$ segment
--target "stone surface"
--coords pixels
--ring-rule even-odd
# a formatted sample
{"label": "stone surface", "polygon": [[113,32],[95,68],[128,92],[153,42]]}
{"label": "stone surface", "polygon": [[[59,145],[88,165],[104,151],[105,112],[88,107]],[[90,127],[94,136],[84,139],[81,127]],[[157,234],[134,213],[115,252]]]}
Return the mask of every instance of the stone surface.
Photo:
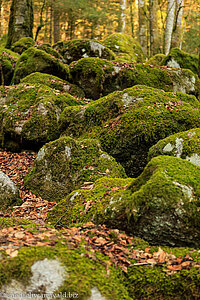
{"label": "stone surface", "polygon": [[10,179],[6,174],[1,171],[0,172],[0,209],[4,209],[12,205],[16,204],[19,200],[19,196],[18,191],[16,186]]}

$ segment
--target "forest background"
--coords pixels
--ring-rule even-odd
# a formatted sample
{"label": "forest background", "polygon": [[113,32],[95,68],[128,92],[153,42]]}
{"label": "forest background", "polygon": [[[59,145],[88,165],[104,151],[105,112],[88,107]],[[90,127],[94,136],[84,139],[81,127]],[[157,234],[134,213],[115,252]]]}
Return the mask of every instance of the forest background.
{"label": "forest background", "polygon": [[[124,32],[138,39],[142,47],[143,51],[147,56],[151,56],[157,53],[163,53],[168,54],[170,47],[178,47],[187,52],[197,54],[200,43],[200,0],[149,0],[147,1],[141,0],[53,0],[33,0],[34,20],[34,26],[33,31],[34,37],[39,42],[55,43],[60,40],[67,40],[75,38],[85,38],[102,40],[108,35],[115,32]],[[8,28],[11,0],[0,0],[0,37],[6,39]],[[169,31],[172,31],[172,35],[170,35]]]}

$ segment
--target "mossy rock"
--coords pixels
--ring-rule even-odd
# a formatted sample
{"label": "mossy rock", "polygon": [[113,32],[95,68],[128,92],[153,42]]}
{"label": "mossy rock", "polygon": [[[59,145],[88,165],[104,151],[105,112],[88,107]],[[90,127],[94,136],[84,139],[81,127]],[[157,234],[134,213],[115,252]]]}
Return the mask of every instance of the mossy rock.
{"label": "mossy rock", "polygon": [[[90,190],[84,190],[82,189],[76,190],[69,194],[66,198],[61,200],[52,210],[48,212],[47,220],[50,224],[55,225],[66,227],[75,225],[77,223],[86,223],[91,221],[97,224],[102,224],[106,223],[107,218],[105,212],[112,201],[114,196],[120,196],[127,187],[134,180],[130,178],[125,179],[119,178],[112,178],[104,177],[95,181],[93,188]],[[112,223],[112,228],[120,228],[120,224],[119,219],[116,220],[108,215],[108,220],[109,224]],[[87,203],[91,202],[88,210],[85,209]],[[124,222],[124,216],[123,219]]]}
{"label": "mossy rock", "polygon": [[152,146],[149,151],[148,158],[149,160],[154,157],[156,156],[163,155],[173,156],[188,160],[189,161],[200,167],[200,128],[195,128],[197,129],[194,129],[178,133],[170,136],[164,139],[159,141],[156,145]]}
{"label": "mossy rock", "polygon": [[110,274],[108,275],[105,267],[107,260],[103,255],[97,256],[96,260],[89,259],[85,250],[75,249],[70,249],[65,245],[58,245],[51,247],[24,247],[20,249],[17,257],[10,259],[5,257],[0,261],[1,293],[13,294],[40,295],[54,295],[56,299],[65,298],[76,298],[82,300],[96,300],[95,295],[104,300],[109,300],[111,295],[113,300],[131,300],[126,289],[124,281],[125,277],[121,271],[110,265]]}
{"label": "mossy rock", "polygon": [[19,193],[17,187],[14,183],[15,182],[11,181],[9,177],[4,173],[0,171],[0,209],[1,211],[4,210],[9,207],[14,205],[18,205],[21,204],[21,199],[20,201]]}
{"label": "mossy rock", "polygon": [[84,185],[85,182],[90,182],[92,183],[99,178],[106,175],[109,177],[126,177],[124,170],[112,157],[102,151],[99,142],[96,140],[80,140],[76,141],[69,137],[61,137],[61,138],[45,145],[38,153],[35,163],[35,165],[31,172],[26,176],[24,181],[26,186],[30,188],[35,193],[40,195],[44,199],[58,201],[65,197],[73,190],[79,188]]}
{"label": "mossy rock", "polygon": [[21,54],[29,48],[33,46],[34,46],[35,42],[31,37],[24,37],[20,39],[11,46],[11,49],[12,51],[17,53],[21,55]]}
{"label": "mossy rock", "polygon": [[49,43],[45,43],[41,44],[37,44],[35,47],[39,50],[42,50],[49,54],[58,59],[62,62],[64,63],[65,62],[63,56],[59,54],[59,52],[54,49],[53,48]]}
{"label": "mossy rock", "polygon": [[[20,56],[10,50],[4,48],[0,48],[0,61],[1,65],[0,76],[0,85],[4,85],[2,84],[8,85],[10,84],[13,76],[15,65],[19,57]],[[3,81],[2,79],[3,77]]]}
{"label": "mossy rock", "polygon": [[112,77],[112,73],[114,70],[112,63],[108,61],[103,59],[90,57],[91,58],[84,58],[79,60],[79,61],[71,63],[70,68],[70,73],[72,77],[74,83],[83,89],[87,98],[97,99],[101,96],[104,91],[104,86],[105,78],[108,77]]}
{"label": "mossy rock", "polygon": [[61,41],[55,44],[53,47],[63,56],[67,63],[72,63],[70,62],[76,61],[82,58],[89,57],[98,57],[102,59],[112,60],[115,59],[115,54],[109,49],[97,41],[86,39],[72,39],[74,40],[66,41]]}
{"label": "mossy rock", "polygon": [[0,108],[0,115],[1,133],[0,138],[2,146],[12,151],[18,151],[21,149],[38,149],[45,143],[59,137],[58,120],[60,114],[67,105],[79,105],[79,102],[73,97],[67,93],[61,93],[47,86],[39,84],[33,84],[23,83],[9,88],[4,88],[1,93]]}
{"label": "mossy rock", "polygon": [[117,60],[121,62],[143,62],[144,60],[144,53],[143,55],[142,49],[140,45],[135,39],[128,35],[121,33],[115,33],[110,35],[104,39],[103,44],[114,52],[117,56]]}
{"label": "mossy rock", "polygon": [[179,68],[189,69],[195,74],[197,74],[198,66],[198,56],[194,54],[190,54],[183,51],[178,48],[173,48],[170,52],[162,62],[162,65],[166,65],[170,67]]}
{"label": "mossy rock", "polygon": [[87,98],[97,99],[110,93],[117,90],[121,90],[139,84],[141,84],[169,91],[181,92],[190,94],[194,94],[198,96],[200,84],[198,77],[189,70],[180,69],[176,70],[164,67],[155,66],[143,64],[128,64],[108,62],[108,61],[97,58],[84,58],[76,62],[73,62],[70,66],[70,70],[73,82],[84,90]]}
{"label": "mossy rock", "polygon": [[66,108],[60,116],[59,123],[60,131],[67,135],[80,136],[91,136],[99,139],[104,150],[114,157],[116,160],[122,164],[126,171],[128,176],[133,177],[138,176],[141,172],[146,164],[148,149],[160,140],[174,133],[198,127],[200,123],[199,116],[200,103],[194,96],[177,93],[166,92],[145,86],[135,86],[120,92],[115,92],[83,107],[72,107]]}
{"label": "mossy rock", "polygon": [[161,53],[160,53],[158,54],[157,54],[150,58],[146,63],[150,65],[160,65],[158,66],[162,65],[162,62],[165,57],[166,59],[166,55]]}
{"label": "mossy rock", "polygon": [[[98,224],[105,224],[109,227],[124,230],[130,234],[139,236],[152,244],[157,245],[186,246],[199,248],[200,244],[200,216],[199,212],[200,198],[200,168],[185,160],[173,157],[165,156],[159,156],[152,159],[145,168],[142,174],[137,179],[101,179],[96,182],[92,190],[88,191],[76,190],[65,199],[61,201],[48,215],[48,220],[54,225],[60,224],[65,227],[71,223],[92,221]],[[89,208],[86,203],[90,203]]]}
{"label": "mossy rock", "polygon": [[[20,82],[23,83],[37,84],[38,83],[49,86],[50,88],[61,91],[62,92],[66,92],[74,96],[81,97],[85,97],[85,95],[82,89],[79,87],[66,81],[59,78],[55,76],[48,74],[37,72],[35,72],[31,74],[22,79]],[[81,101],[80,104],[82,104]]]}
{"label": "mossy rock", "polygon": [[51,55],[42,50],[39,50],[33,47],[31,47],[22,54],[19,59],[15,67],[14,75],[12,81],[14,84],[19,83],[21,79],[32,73],[37,72],[45,73],[50,74],[56,76],[65,80],[68,80],[69,76],[69,67],[60,62],[61,61],[57,59]]}

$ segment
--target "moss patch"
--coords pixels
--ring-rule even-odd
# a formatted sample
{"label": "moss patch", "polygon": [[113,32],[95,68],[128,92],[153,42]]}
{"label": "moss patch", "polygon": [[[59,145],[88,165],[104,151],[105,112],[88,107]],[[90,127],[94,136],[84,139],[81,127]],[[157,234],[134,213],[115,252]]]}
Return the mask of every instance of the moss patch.
{"label": "moss patch", "polygon": [[[77,190],[68,195],[66,199],[61,200],[48,214],[48,221],[53,225],[57,225],[65,227],[76,224],[81,223],[86,223],[90,221],[103,224],[106,220],[105,211],[114,195],[120,196],[122,192],[132,181],[132,179],[128,179],[110,178],[104,177],[95,181],[94,187],[90,190]],[[110,222],[114,228],[119,227],[119,222],[116,224],[114,219],[109,216]]]}
{"label": "moss patch", "polygon": [[35,42],[31,37],[24,37],[20,39],[11,46],[11,50],[21,55],[21,54],[29,48],[33,46],[34,46]]}
{"label": "moss patch", "polygon": [[57,59],[51,55],[42,50],[39,50],[33,47],[31,47],[22,54],[16,65],[13,78],[12,81],[14,83],[19,83],[21,79],[32,73],[36,72],[40,72],[55,75],[53,76],[58,76],[66,81],[69,77],[69,71],[68,66],[63,64]]}
{"label": "moss patch", "polygon": [[51,259],[58,259],[66,269],[66,277],[63,286],[56,292],[75,292],[79,294],[79,299],[84,300],[88,299],[92,287],[96,286],[106,299],[110,299],[111,294],[113,299],[120,300],[122,299],[127,300],[131,299],[128,294],[123,282],[124,278],[123,273],[113,267],[111,267],[110,275],[106,276],[106,270],[102,262],[107,260],[103,256],[95,261],[88,258],[84,255],[86,251],[82,250],[69,250],[66,246],[60,245],[53,247],[42,247],[24,248],[20,249],[17,258],[11,259],[5,259],[1,261],[0,268],[1,286],[9,283],[12,278],[23,283],[28,283],[28,280],[31,276],[31,267],[36,261],[40,261],[46,258]]}
{"label": "moss patch", "polygon": [[35,162],[35,166],[29,174],[25,178],[25,185],[30,187],[30,189],[44,198],[44,199],[58,201],[65,197],[73,190],[81,187],[86,182],[93,182],[99,178],[106,175],[109,177],[126,177],[125,173],[122,167],[116,163],[114,159],[102,151],[97,140],[80,140],[76,141],[68,137],[63,137],[46,145],[39,151],[38,156]]}
{"label": "moss patch", "polygon": [[151,159],[153,157],[160,155],[168,155],[177,157],[188,160],[195,164],[195,165],[200,166],[200,128],[195,128],[197,129],[192,129],[187,131],[178,133],[170,136],[162,140],[161,140],[155,145],[150,148],[148,156],[148,159]]}
{"label": "moss patch", "polygon": [[120,92],[115,92],[83,107],[71,108],[66,108],[61,115],[59,120],[60,130],[67,135],[80,136],[82,135],[96,137],[100,139],[103,149],[110,154],[125,167],[128,176],[134,177],[141,173],[146,163],[148,149],[159,140],[175,133],[199,126],[199,103],[195,97],[178,93],[170,93],[144,86],[135,86]]}
{"label": "moss patch", "polygon": [[193,73],[197,74],[198,66],[198,56],[193,54],[189,54],[183,51],[178,48],[175,48],[170,51],[170,52],[162,62],[162,65],[167,65],[171,67],[178,67],[186,69],[190,69]]}
{"label": "moss patch", "polygon": [[78,60],[85,57],[98,57],[102,59],[112,60],[115,59],[115,55],[111,50],[104,46],[100,43],[99,42],[87,39],[73,39],[75,40],[65,41],[61,41],[54,45],[54,49],[55,49],[63,56],[67,63],[70,63]]}
{"label": "moss patch", "polygon": [[[35,72],[27,76],[20,81],[22,83],[28,83],[35,84],[37,83],[44,84],[52,88],[53,89],[58,90],[62,92],[67,92],[73,95],[74,96],[80,97],[84,97],[85,96],[83,90],[77,86],[70,83],[55,76],[48,74],[37,72]],[[80,104],[82,104],[81,101]]]}
{"label": "moss patch", "polygon": [[167,56],[165,55],[160,53],[158,54],[157,54],[150,58],[147,62],[147,64],[152,65],[162,65],[162,63],[163,59]]}
{"label": "moss patch", "polygon": [[18,144],[14,148],[18,147],[19,148],[24,147],[24,149],[36,148],[41,147],[44,143],[59,137],[58,122],[59,115],[66,106],[71,105],[80,105],[77,100],[67,93],[60,93],[47,86],[39,84],[34,84],[24,83],[13,87],[2,89],[2,104],[0,108],[1,124],[1,145],[13,151],[15,149],[10,149],[14,146],[13,142]]}
{"label": "moss patch", "polygon": [[7,49],[1,48],[0,49],[0,61],[1,65],[0,76],[0,85],[6,84],[4,85],[9,85],[12,79],[16,62],[20,56],[15,53]]}
{"label": "moss patch", "polygon": [[132,37],[125,34],[119,33],[114,33],[107,37],[103,42],[103,44],[114,52],[117,56],[117,60],[121,62],[141,62],[144,60],[144,56],[141,47],[137,41],[132,38]]}

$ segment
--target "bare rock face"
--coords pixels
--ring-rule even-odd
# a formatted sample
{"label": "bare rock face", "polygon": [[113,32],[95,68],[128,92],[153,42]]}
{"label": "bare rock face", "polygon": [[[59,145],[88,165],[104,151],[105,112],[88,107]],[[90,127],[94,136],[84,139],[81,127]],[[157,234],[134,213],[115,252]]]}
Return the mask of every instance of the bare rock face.
{"label": "bare rock face", "polygon": [[33,13],[32,0],[13,0],[12,2],[10,15],[9,24],[8,38],[7,42],[7,46],[9,49],[12,45],[14,43],[23,37],[33,37],[32,31],[33,27]]}
{"label": "bare rock face", "polygon": [[0,172],[0,209],[3,209],[17,202],[19,198],[19,196],[18,191],[16,186],[10,179],[6,174],[1,171]]}

